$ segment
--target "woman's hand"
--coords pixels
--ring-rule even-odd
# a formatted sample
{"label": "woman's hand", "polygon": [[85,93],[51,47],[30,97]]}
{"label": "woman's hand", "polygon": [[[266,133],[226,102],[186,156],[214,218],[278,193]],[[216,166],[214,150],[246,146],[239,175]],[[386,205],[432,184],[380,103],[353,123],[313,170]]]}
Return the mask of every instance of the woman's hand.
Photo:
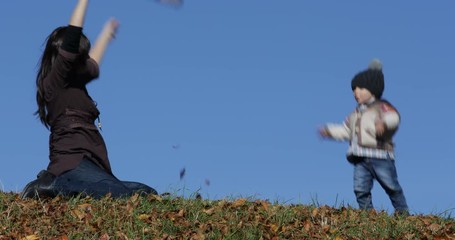
{"label": "woman's hand", "polygon": [[119,22],[114,18],[112,18],[107,21],[97,39],[94,46],[91,50],[90,53],[90,57],[94,59],[99,65],[105,53],[107,46],[111,40],[115,38],[116,36],[117,31],[119,27]]}
{"label": "woman's hand", "polygon": [[108,21],[105,25],[104,29],[109,36],[110,38],[110,40],[115,39],[117,32],[118,29],[120,24],[119,23],[115,18],[112,18],[108,20]]}

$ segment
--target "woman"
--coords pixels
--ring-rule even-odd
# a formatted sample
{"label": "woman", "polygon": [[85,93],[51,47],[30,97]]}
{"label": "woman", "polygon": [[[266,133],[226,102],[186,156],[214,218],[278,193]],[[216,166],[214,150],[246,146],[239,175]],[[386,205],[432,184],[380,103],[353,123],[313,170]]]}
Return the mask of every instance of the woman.
{"label": "woman", "polygon": [[88,0],[78,0],[69,22],[69,26],[56,28],[48,37],[36,80],[38,109],[36,113],[44,125],[51,131],[50,138],[50,162],[47,169],[40,172],[37,179],[28,184],[22,193],[22,198],[37,197],[53,197],[57,195],[70,196],[86,194],[96,198],[102,197],[109,193],[114,197],[128,196],[138,191],[147,193],[158,194],[154,189],[141,183],[120,181],[113,175],[104,141],[95,123],[100,114],[94,102],[87,92],[86,84],[99,77],[99,65],[109,43],[114,37],[119,24],[114,18],[107,22],[92,49],[90,42],[82,32]]}

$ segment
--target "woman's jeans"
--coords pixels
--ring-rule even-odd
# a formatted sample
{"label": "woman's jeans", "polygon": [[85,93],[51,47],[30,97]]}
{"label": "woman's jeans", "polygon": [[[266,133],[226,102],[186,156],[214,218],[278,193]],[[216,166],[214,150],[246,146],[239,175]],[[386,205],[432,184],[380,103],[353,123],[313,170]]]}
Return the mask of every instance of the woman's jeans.
{"label": "woman's jeans", "polygon": [[403,191],[398,181],[398,178],[394,160],[386,159],[366,158],[354,165],[354,190],[360,209],[364,209],[368,210],[373,208],[371,191],[373,187],[373,180],[376,179],[388,195],[396,212],[401,213],[408,213],[408,208]]}
{"label": "woman's jeans", "polygon": [[54,197],[58,195],[67,196],[88,195],[94,198],[101,198],[107,195],[108,193],[114,198],[130,196],[136,193],[157,194],[156,190],[144,184],[136,182],[122,181],[119,180],[114,176],[108,173],[91,161],[87,159],[83,159],[79,166],[56,177],[47,171],[42,171],[38,177],[38,179],[28,184],[25,188],[22,194],[22,198],[37,197],[36,195],[43,197]]}

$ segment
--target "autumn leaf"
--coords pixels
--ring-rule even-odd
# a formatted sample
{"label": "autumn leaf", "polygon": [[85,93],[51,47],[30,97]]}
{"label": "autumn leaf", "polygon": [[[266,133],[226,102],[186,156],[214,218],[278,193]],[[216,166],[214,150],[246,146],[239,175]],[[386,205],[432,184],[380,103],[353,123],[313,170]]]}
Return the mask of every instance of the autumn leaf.
{"label": "autumn leaf", "polygon": [[145,214],[140,214],[138,217],[139,220],[145,220],[151,217],[149,216],[151,215]]}
{"label": "autumn leaf", "polygon": [[205,183],[206,186],[210,186],[210,180],[209,179],[205,179],[204,183]]}
{"label": "autumn leaf", "polygon": [[271,230],[275,233],[278,232],[279,228],[276,224],[272,224],[269,226]]}
{"label": "autumn leaf", "polygon": [[212,215],[214,213],[215,209],[216,208],[212,208],[208,209],[205,209],[202,211],[208,215]]}
{"label": "autumn leaf", "polygon": [[85,213],[79,210],[75,209],[76,210],[72,210],[71,212],[73,216],[79,219],[79,221],[82,221],[85,217]]}
{"label": "autumn leaf", "polygon": [[224,200],[220,200],[222,201],[219,201],[217,205],[218,205],[218,207],[222,209],[223,208],[225,207],[227,202]]}
{"label": "autumn leaf", "polygon": [[40,238],[36,235],[28,235],[30,236],[25,236],[27,237],[20,239],[23,240],[40,240]]}
{"label": "autumn leaf", "polygon": [[191,239],[196,240],[205,240],[206,238],[204,234],[199,232],[198,233],[194,233],[191,237]]}
{"label": "autumn leaf", "polygon": [[175,7],[181,7],[183,3],[183,0],[154,0],[157,2],[162,4],[169,5]]}
{"label": "autumn leaf", "polygon": [[100,240],[109,240],[110,238],[110,236],[106,233],[102,235],[99,239]]}
{"label": "autumn leaf", "polygon": [[319,211],[319,209],[318,208],[314,208],[312,212],[312,217],[314,218],[318,215]]}
{"label": "autumn leaf", "polygon": [[116,236],[117,238],[116,239],[124,240],[128,240],[130,239],[126,236],[127,235],[122,232],[117,232]]}
{"label": "autumn leaf", "polygon": [[245,198],[241,198],[237,200],[233,203],[233,207],[237,207],[235,208],[242,206],[246,203],[247,200]]}
{"label": "autumn leaf", "polygon": [[441,226],[438,224],[434,223],[432,224],[428,227],[431,232],[434,233],[435,233],[441,229]]}
{"label": "autumn leaf", "polygon": [[266,201],[260,201],[260,203],[262,207],[265,211],[269,211],[270,203]]}
{"label": "autumn leaf", "polygon": [[139,195],[137,194],[135,194],[129,198],[128,203],[127,201],[126,212],[129,214],[127,215],[132,215],[132,214],[139,203],[138,199],[139,197]]}
{"label": "autumn leaf", "polygon": [[163,200],[163,198],[161,196],[157,195],[149,195],[147,199],[147,200],[151,202],[155,201],[162,202]]}
{"label": "autumn leaf", "polygon": [[92,209],[92,205],[87,203],[83,204],[78,205],[78,208],[83,211],[86,212],[90,212]]}
{"label": "autumn leaf", "polygon": [[330,225],[323,225],[322,228],[323,232],[328,232],[330,229]]}
{"label": "autumn leaf", "polygon": [[137,194],[132,195],[129,199],[129,201],[133,203],[137,203],[138,202],[139,194],[135,193]]}
{"label": "autumn leaf", "polygon": [[178,214],[177,215],[177,216],[182,217],[184,217],[185,213],[185,211],[186,210],[183,209],[179,210]]}
{"label": "autumn leaf", "polygon": [[186,171],[185,167],[184,169],[183,167],[180,171],[179,176],[180,176],[180,180],[182,180],[184,178]]}
{"label": "autumn leaf", "polygon": [[312,223],[311,222],[307,220],[306,222],[305,220],[304,227],[305,231],[308,232],[310,231],[312,227]]}

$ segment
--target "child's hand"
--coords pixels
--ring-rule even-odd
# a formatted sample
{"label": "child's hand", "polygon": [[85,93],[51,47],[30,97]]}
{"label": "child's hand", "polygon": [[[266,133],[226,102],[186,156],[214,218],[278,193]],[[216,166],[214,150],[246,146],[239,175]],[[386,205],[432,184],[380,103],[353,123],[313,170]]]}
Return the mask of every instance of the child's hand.
{"label": "child's hand", "polygon": [[322,127],[318,129],[318,132],[321,137],[326,138],[330,137],[330,135],[326,128],[324,127]]}
{"label": "child's hand", "polygon": [[376,119],[375,126],[376,132],[376,136],[380,136],[379,137],[383,135],[386,129],[385,123],[380,119],[378,119],[377,121]]}

